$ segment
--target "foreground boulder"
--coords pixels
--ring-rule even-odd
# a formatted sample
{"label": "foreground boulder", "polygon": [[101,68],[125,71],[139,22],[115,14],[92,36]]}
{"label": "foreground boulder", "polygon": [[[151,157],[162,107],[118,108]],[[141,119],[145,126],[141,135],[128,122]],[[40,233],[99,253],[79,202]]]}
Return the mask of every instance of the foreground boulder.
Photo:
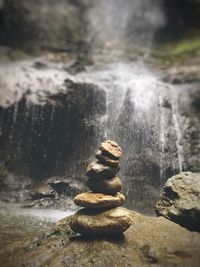
{"label": "foreground boulder", "polygon": [[30,238],[20,239],[13,240],[12,244],[5,244],[3,249],[0,253],[0,260],[1,266],[8,267],[21,266],[32,266],[37,267],[42,266],[55,267],[75,267],[79,266],[84,267],[100,267],[104,266],[117,267],[143,267],[151,266],[162,267],[166,266],[187,267],[199,267],[200,259],[199,246],[200,248],[200,233],[195,232],[191,232],[184,228],[162,217],[148,217],[135,212],[128,212],[133,223],[123,235],[115,238],[102,236],[94,237],[81,236],[72,232],[69,226],[72,217],[67,217],[59,222],[54,228],[48,231],[42,236],[30,240]]}
{"label": "foreground boulder", "polygon": [[160,200],[156,204],[156,211],[158,215],[161,215],[191,230],[196,231],[200,231],[200,173],[183,172],[169,179],[166,183],[164,188],[164,192]]}

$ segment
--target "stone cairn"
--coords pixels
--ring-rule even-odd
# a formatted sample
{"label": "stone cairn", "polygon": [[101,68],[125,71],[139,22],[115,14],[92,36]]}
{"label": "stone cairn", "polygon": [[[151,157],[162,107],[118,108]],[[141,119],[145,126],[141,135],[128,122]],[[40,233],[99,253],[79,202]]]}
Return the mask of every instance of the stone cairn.
{"label": "stone cairn", "polygon": [[87,192],[77,195],[74,199],[75,204],[84,208],[75,213],[72,217],[70,224],[71,229],[75,232],[85,235],[121,235],[131,224],[131,218],[130,213],[127,209],[119,207],[125,202],[125,196],[120,193],[122,185],[121,179],[115,175],[120,170],[119,164],[120,158],[122,155],[122,150],[116,142],[108,140],[102,143],[99,149],[96,153],[96,160],[88,165],[86,170],[86,174],[89,178],[86,183],[91,192]]}

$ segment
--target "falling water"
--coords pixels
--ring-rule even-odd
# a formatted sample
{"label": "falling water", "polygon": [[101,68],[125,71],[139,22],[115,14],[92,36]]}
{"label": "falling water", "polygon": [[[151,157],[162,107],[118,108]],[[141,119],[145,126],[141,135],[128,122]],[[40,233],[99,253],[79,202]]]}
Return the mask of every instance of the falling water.
{"label": "falling water", "polygon": [[[129,200],[133,202],[138,206],[137,194],[136,190],[140,192],[140,201],[141,199],[141,192],[145,190],[146,184],[146,191],[142,198],[158,198],[158,193],[166,180],[166,170],[170,168],[180,171],[182,170],[183,154],[181,143],[181,135],[178,118],[179,117],[177,103],[171,96],[175,95],[173,86],[165,83],[160,80],[160,73],[152,71],[143,64],[137,62],[133,64],[128,63],[112,64],[101,70],[95,71],[87,75],[93,83],[97,84],[106,91],[107,99],[107,113],[99,119],[103,133],[99,143],[104,139],[113,139],[120,143],[124,150],[124,155],[121,167],[121,178],[126,181],[124,190],[127,196],[130,193]],[[171,157],[167,158],[165,150],[170,146],[173,141],[169,135],[169,121],[173,122],[172,124],[175,128],[175,143],[171,146],[176,149],[178,167]],[[171,111],[165,107],[166,101],[171,108]],[[80,77],[86,79],[84,72]],[[153,190],[157,187],[157,193]],[[148,191],[151,196],[146,195]]]}
{"label": "falling water", "polygon": [[175,93],[173,89],[172,101],[172,112],[174,127],[176,131],[176,140],[177,156],[178,160],[179,172],[182,172],[183,170],[183,164],[184,158],[183,154],[182,137],[179,121],[178,105],[177,100],[177,96],[176,91]]}
{"label": "falling water", "polygon": [[161,150],[160,157],[160,173],[161,185],[163,184],[164,166],[163,168],[164,161],[166,141],[165,138],[165,115],[162,107],[163,105],[163,100],[162,96],[159,96],[159,100],[160,116],[160,146]]}

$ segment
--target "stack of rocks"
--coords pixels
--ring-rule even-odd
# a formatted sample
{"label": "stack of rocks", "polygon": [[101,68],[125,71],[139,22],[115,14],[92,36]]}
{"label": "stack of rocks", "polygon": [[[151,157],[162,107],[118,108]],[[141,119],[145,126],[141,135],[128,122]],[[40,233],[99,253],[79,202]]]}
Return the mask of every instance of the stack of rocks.
{"label": "stack of rocks", "polygon": [[119,207],[125,202],[125,196],[120,193],[122,185],[121,179],[115,175],[119,170],[119,162],[122,155],[122,150],[116,142],[108,140],[102,143],[99,150],[97,151],[96,156],[97,160],[89,164],[86,171],[86,175],[90,178],[87,181],[87,186],[93,192],[87,192],[77,195],[74,199],[75,204],[84,208],[74,214],[70,223],[71,230],[84,235],[114,235],[123,233],[131,224],[131,218],[130,213],[127,209]]}

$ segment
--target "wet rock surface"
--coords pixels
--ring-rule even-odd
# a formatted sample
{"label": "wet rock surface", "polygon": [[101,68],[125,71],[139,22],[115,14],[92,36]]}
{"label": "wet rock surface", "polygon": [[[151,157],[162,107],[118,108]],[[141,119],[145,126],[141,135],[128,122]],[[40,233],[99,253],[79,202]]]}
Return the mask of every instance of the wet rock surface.
{"label": "wet rock surface", "polygon": [[[91,184],[96,190],[99,184],[100,186],[97,194],[95,190],[93,192],[89,192],[78,194],[74,199],[74,203],[79,206],[88,208],[87,209],[83,209],[77,212],[72,216],[72,220],[70,224],[71,229],[80,234],[85,235],[89,235],[93,236],[98,235],[120,235],[129,228],[131,224],[131,220],[128,215],[128,211],[120,208],[115,208],[122,205],[125,200],[125,196],[119,192],[121,189],[121,181],[119,177],[115,177],[116,172],[118,171],[118,167],[115,168],[113,173],[108,173],[108,167],[110,170],[111,167],[102,162],[99,163],[93,162],[88,165],[86,172],[86,174],[90,179],[86,182],[90,188]],[[102,146],[105,150],[109,151],[108,156],[111,160],[114,156],[119,160],[122,155],[122,151],[120,147],[116,142],[108,140],[100,144],[100,150]],[[116,189],[120,189],[113,195],[111,192],[116,191]],[[105,194],[103,193],[108,190],[111,194]],[[101,180],[99,182],[98,180],[100,176]],[[107,175],[104,174],[106,169]]]}
{"label": "wet rock surface", "polygon": [[83,190],[83,188],[81,188],[80,184],[73,180],[65,179],[62,177],[57,177],[51,177],[47,179],[40,183],[39,184],[36,188],[31,190],[31,194],[29,191],[29,197],[24,199],[22,202],[22,207],[25,208],[42,208],[65,209],[74,209],[74,204],[72,200],[72,198]]}
{"label": "wet rock surface", "polygon": [[93,266],[98,267],[103,266],[124,267],[129,266],[133,267],[144,266],[150,266],[155,265],[161,267],[163,266],[198,267],[200,262],[199,248],[200,246],[200,234],[196,232],[191,232],[184,228],[162,217],[157,218],[145,216],[135,212],[129,211],[129,215],[133,223],[129,229],[121,236],[115,237],[107,237],[103,236],[95,237],[87,237],[74,234],[69,227],[72,217],[68,217],[58,222],[56,226],[52,229],[47,230],[44,234],[37,237],[30,237],[16,238],[10,243],[4,244],[3,250],[0,250],[0,262],[2,266],[8,267],[21,266],[35,266],[37,267],[47,265],[51,267],[56,266],[60,267],[65,265],[70,267],[85,266],[83,267]]}
{"label": "wet rock surface", "polygon": [[112,194],[110,195],[116,194],[116,193],[121,191],[122,185],[121,179],[118,177],[113,177],[115,178],[100,180],[95,180],[91,178],[87,180],[86,184],[91,191],[96,192],[101,192],[107,194]]}
{"label": "wet rock surface", "polygon": [[[106,112],[106,94],[96,80],[88,80],[91,74],[89,71],[84,78],[78,75],[74,76],[63,70],[63,65],[46,61],[42,68],[35,67],[35,61],[2,64],[0,94],[1,103],[0,114],[1,127],[0,141],[2,145],[0,150],[2,191],[0,198],[9,200],[8,194],[2,193],[6,190],[5,181],[15,176],[16,182],[15,192],[11,192],[13,187],[9,189],[10,199],[17,200],[22,199],[19,193],[22,187],[16,180],[32,180],[31,185],[27,190],[34,187],[35,183],[47,177],[57,175],[76,180],[83,186],[84,178],[85,163],[96,148],[95,139],[101,140],[105,130],[101,120]],[[114,131],[110,133],[121,143],[127,152],[127,156],[121,162],[121,175],[125,180],[123,192],[128,198],[125,204],[127,208],[133,208],[146,213],[153,213],[155,201],[159,198],[160,188],[169,177],[180,171],[180,161],[183,170],[198,171],[200,166],[199,127],[200,123],[199,108],[199,87],[197,83],[176,85],[169,95],[169,88],[163,84],[163,93],[159,96],[164,100],[156,103],[149,115],[155,118],[156,124],[152,120],[152,125],[144,124],[136,117],[137,113],[132,110],[133,105],[129,97],[125,98],[116,121],[109,118],[109,128]],[[109,164],[102,152],[100,162],[112,167],[117,165],[118,160],[111,159]],[[108,80],[110,85],[112,74],[108,69]],[[130,129],[134,129],[133,135],[128,134]],[[164,137],[164,143],[160,143],[160,137]],[[159,132],[164,129],[164,135]],[[7,173],[5,177],[3,168]],[[173,102],[177,99],[177,105]]]}
{"label": "wet rock surface", "polygon": [[169,179],[166,183],[164,187],[164,192],[160,199],[156,204],[156,210],[158,215],[161,215],[193,231],[200,231],[200,223],[199,225],[200,219],[200,173],[183,172]]}
{"label": "wet rock surface", "polygon": [[115,168],[107,165],[105,165],[97,161],[93,161],[95,162],[90,163],[87,168],[86,171],[86,175],[91,178],[96,179],[98,179],[113,178],[118,171],[119,171],[119,167],[118,166],[116,167]]}
{"label": "wet rock surface", "polygon": [[117,159],[113,159],[109,157],[107,157],[107,156],[103,154],[101,150],[98,150],[95,155],[96,158],[101,162],[108,165],[116,167],[117,166],[119,166],[119,160]]}

